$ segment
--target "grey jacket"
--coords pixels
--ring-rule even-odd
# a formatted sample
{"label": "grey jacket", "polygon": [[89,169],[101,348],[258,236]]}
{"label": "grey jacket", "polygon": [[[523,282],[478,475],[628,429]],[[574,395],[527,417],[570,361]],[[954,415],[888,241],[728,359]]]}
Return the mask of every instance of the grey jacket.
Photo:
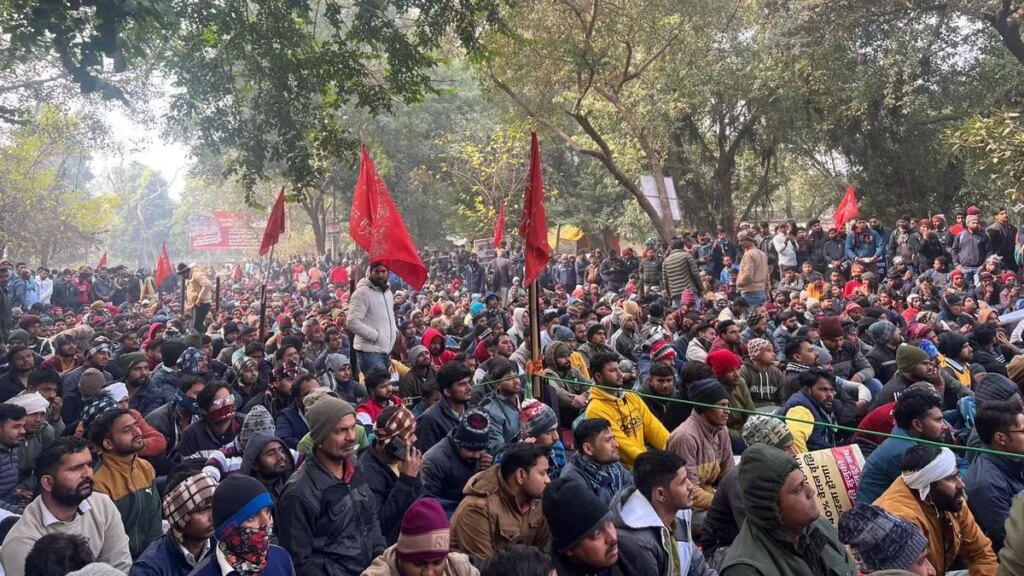
{"label": "grey jacket", "polygon": [[359,281],[350,299],[346,326],[355,334],[353,348],[359,352],[382,353],[390,353],[396,341],[398,332],[394,309],[394,297],[389,287],[382,291],[371,283],[366,277]]}
{"label": "grey jacket", "polygon": [[495,390],[489,393],[480,404],[481,408],[489,414],[491,422],[488,432],[488,451],[492,454],[496,454],[502,450],[506,444],[515,440],[520,432],[520,410]]}

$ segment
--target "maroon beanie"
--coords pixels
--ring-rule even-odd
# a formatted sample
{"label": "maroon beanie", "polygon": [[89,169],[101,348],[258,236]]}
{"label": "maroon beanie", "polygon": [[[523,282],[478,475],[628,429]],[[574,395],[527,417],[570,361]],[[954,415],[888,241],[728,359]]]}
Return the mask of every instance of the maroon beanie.
{"label": "maroon beanie", "polygon": [[400,560],[412,562],[431,562],[447,557],[449,553],[450,532],[448,519],[440,504],[436,499],[425,497],[413,502],[402,518],[399,537],[396,546],[396,555]]}
{"label": "maroon beanie", "polygon": [[844,336],[844,332],[840,321],[838,317],[830,316],[820,317],[819,322],[818,329],[821,340],[834,340]]}

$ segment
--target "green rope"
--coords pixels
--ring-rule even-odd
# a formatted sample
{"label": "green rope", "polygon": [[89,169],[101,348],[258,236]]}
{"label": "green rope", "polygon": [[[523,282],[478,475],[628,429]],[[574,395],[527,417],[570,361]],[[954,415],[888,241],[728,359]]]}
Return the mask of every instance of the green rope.
{"label": "green rope", "polygon": [[[1021,454],[1003,452],[990,448],[948,444],[914,437],[902,436],[830,423],[802,419],[780,414],[764,413],[737,407],[708,404],[677,398],[667,397],[644,393],[634,390],[625,390],[642,398],[650,398],[658,400],[685,404],[696,407],[721,409],[747,415],[754,415],[767,416],[785,421],[816,426],[822,426],[841,431],[855,433],[859,432],[873,436],[888,438],[896,438],[921,444],[950,449],[956,451],[968,451],[1006,457],[1018,460],[1024,458]],[[551,382],[564,382],[574,384],[583,384],[589,387],[594,387],[613,392],[620,390],[620,388],[543,375],[540,377]],[[488,381],[482,381],[473,387],[490,386],[504,379]],[[527,373],[524,377],[529,378]]]}

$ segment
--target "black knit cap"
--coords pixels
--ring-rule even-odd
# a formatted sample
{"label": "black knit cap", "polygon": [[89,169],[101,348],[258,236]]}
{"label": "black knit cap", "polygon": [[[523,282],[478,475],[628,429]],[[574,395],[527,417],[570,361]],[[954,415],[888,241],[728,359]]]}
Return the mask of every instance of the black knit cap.
{"label": "black knit cap", "polygon": [[565,553],[611,518],[609,507],[602,501],[584,484],[575,478],[561,477],[551,482],[544,491],[542,501],[542,509],[550,531],[552,549],[559,553]]}
{"label": "black knit cap", "polygon": [[272,506],[272,501],[264,485],[254,478],[240,474],[233,474],[225,479],[217,486],[212,499],[212,511],[216,537],[221,538],[224,530],[232,525],[239,525],[255,515],[265,508]]}

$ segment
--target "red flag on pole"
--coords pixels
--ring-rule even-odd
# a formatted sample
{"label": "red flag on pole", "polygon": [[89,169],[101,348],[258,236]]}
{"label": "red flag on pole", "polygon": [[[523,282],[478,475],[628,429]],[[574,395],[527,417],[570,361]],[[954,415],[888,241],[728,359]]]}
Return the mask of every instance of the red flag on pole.
{"label": "red flag on pole", "polygon": [[354,241],[368,253],[371,263],[381,262],[417,290],[421,289],[427,278],[427,270],[416,250],[415,246],[399,213],[364,144],[361,150],[361,164],[350,215],[350,234]]}
{"label": "red flag on pole", "polygon": [[108,263],[107,252],[105,250],[99,261],[97,268],[102,268],[107,267]]}
{"label": "red flag on pole", "polygon": [[837,230],[841,229],[845,223],[855,218],[859,215],[859,210],[854,185],[850,184],[847,189],[845,194],[838,206],[834,214],[834,225]]}
{"label": "red flag on pole", "polygon": [[260,257],[264,255],[278,242],[280,237],[285,231],[285,204],[284,189],[283,185],[272,208],[264,233],[259,252]]}
{"label": "red flag on pole", "polygon": [[168,256],[166,248],[166,243],[163,242],[161,254],[156,265],[155,272],[155,286],[160,286],[166,279],[172,275],[171,263]]}
{"label": "red flag on pole", "polygon": [[523,208],[519,230],[519,234],[525,241],[524,253],[526,261],[524,285],[528,285],[534,281],[550,259],[550,248],[547,237],[548,233],[546,218],[543,202],[544,191],[543,187],[539,145],[537,134],[533,132],[531,138],[531,151],[529,172],[525,190]]}
{"label": "red flag on pole", "polygon": [[499,247],[503,239],[504,235],[505,213],[504,205],[502,205],[499,210],[495,226],[493,244],[495,248]]}

